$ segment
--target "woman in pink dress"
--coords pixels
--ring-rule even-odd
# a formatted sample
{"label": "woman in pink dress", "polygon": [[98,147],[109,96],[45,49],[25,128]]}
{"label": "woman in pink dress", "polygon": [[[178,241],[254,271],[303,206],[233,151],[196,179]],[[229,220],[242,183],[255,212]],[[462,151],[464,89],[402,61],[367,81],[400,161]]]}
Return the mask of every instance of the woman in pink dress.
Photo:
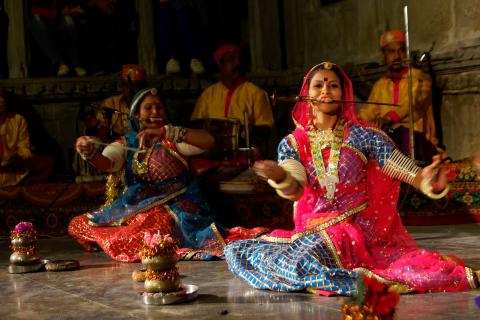
{"label": "woman in pink dress", "polygon": [[281,141],[278,150],[278,163],[273,161],[259,161],[254,166],[260,176],[264,176],[280,196],[295,201],[293,217],[296,227],[292,230],[277,230],[255,239],[235,241],[228,244],[224,252],[230,270],[254,287],[279,291],[291,291],[314,289],[326,294],[351,295],[355,293],[357,278],[367,274],[385,283],[397,286],[406,292],[445,291],[458,291],[478,287],[478,272],[466,267],[460,259],[425,250],[419,247],[403,227],[396,205],[401,180],[421,190],[429,197],[436,198],[444,196],[448,191],[446,173],[440,169],[441,159],[436,155],[431,165],[422,169],[396,149],[391,139],[379,129],[357,120],[354,113],[353,96],[351,81],[336,64],[325,62],[312,68],[305,77],[299,96],[307,97],[295,105],[292,116],[297,128]]}

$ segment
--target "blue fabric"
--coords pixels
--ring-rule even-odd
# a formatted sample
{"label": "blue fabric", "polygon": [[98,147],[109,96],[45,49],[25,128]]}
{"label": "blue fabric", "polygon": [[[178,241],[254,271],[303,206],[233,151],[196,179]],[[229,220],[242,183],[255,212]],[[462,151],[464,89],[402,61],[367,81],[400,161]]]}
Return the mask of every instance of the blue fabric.
{"label": "blue fabric", "polygon": [[225,258],[228,264],[229,270],[243,279],[255,288],[279,291],[297,291],[312,288],[333,292],[342,295],[351,295],[355,290],[357,276],[355,272],[344,269],[337,268],[333,257],[319,232],[303,237],[291,243],[280,243],[257,239],[237,241],[228,244],[224,250]]}

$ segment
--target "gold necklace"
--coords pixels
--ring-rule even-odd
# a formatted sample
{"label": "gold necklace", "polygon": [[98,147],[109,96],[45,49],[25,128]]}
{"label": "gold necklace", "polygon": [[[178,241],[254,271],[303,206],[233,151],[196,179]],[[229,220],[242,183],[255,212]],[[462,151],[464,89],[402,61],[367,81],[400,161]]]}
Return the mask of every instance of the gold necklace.
{"label": "gold necklace", "polygon": [[[334,130],[330,129],[324,130],[313,130],[308,132],[308,137],[309,137],[313,162],[317,175],[317,179],[321,187],[326,188],[326,195],[327,199],[332,200],[334,196],[336,185],[339,181],[338,174],[338,164],[340,157],[340,150],[342,145],[345,128],[345,123],[339,121]],[[322,150],[329,146],[331,147],[328,165],[328,172],[325,168],[325,165],[322,153]]]}
{"label": "gold necklace", "polygon": [[148,163],[154,147],[154,145],[150,146],[152,147],[149,147],[142,161],[138,161],[139,154],[138,150],[134,153],[132,163],[132,171],[137,174],[140,175],[148,173]]}

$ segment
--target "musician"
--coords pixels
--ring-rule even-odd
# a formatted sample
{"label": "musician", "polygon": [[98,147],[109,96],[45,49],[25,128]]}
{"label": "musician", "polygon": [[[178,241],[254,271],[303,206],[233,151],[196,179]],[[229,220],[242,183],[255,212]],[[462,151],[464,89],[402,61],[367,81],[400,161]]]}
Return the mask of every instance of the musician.
{"label": "musician", "polygon": [[[126,64],[122,66],[120,74],[120,84],[122,92],[121,94],[106,98],[101,104],[105,124],[110,127],[110,130],[113,140],[124,135],[128,124],[128,118],[127,116],[129,103],[136,92],[145,87],[145,70],[142,66],[134,64]],[[114,111],[116,111],[122,112],[120,113]]]}
{"label": "musician", "polygon": [[[386,132],[390,132],[398,148],[405,154],[409,155],[409,138],[408,134],[409,120],[408,68],[405,62],[407,58],[405,33],[398,30],[391,30],[383,33],[380,39],[381,58],[389,71],[375,83],[367,101],[381,101],[398,104],[399,106],[366,105],[360,109],[358,117],[364,120],[378,123]],[[442,151],[438,147],[438,142],[433,114],[432,99],[432,81],[428,74],[416,68],[412,68],[412,102],[416,143],[415,153],[417,159],[430,160],[431,156]]]}
{"label": "musician", "polygon": [[214,56],[220,71],[220,81],[212,85],[205,90],[198,99],[191,117],[192,120],[213,118],[218,119],[222,119],[231,118],[236,119],[244,125],[244,113],[248,112],[248,121],[252,127],[252,135],[255,142],[264,141],[270,137],[271,131],[274,121],[273,115],[268,96],[266,92],[251,82],[247,80],[245,76],[246,70],[246,64],[240,46],[232,44],[228,44],[221,47],[214,52]]}
{"label": "musician", "polygon": [[[31,131],[27,122],[26,118],[17,112],[18,105],[13,105],[17,102],[12,94],[0,87],[0,188],[12,186],[22,183],[39,182],[49,178],[54,168],[55,158],[51,153],[56,150],[52,148],[43,151],[40,144],[33,143],[36,137],[33,137],[33,142],[30,136]],[[47,136],[43,136],[42,145],[52,146]],[[41,136],[39,130],[34,130],[37,135]],[[34,128],[40,129],[37,124]]]}

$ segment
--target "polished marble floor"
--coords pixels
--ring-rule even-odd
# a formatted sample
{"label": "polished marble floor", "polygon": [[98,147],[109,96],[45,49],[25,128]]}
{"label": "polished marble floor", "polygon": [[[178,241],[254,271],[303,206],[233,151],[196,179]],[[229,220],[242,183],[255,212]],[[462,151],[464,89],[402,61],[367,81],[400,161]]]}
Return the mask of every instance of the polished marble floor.
{"label": "polished marble floor", "polygon": [[[198,298],[194,301],[183,304],[156,306],[143,304],[138,295],[143,286],[131,279],[131,272],[140,268],[140,263],[128,264],[115,262],[102,253],[86,253],[70,238],[42,239],[38,245],[41,256],[48,259],[77,259],[82,264],[78,271],[62,272],[43,272],[20,274],[9,274],[7,270],[10,251],[7,239],[0,240],[0,319],[116,319],[280,319],[341,319],[340,307],[346,299],[342,297],[320,297],[305,293],[277,293],[252,289],[228,272],[224,261],[205,262],[180,262],[179,267],[183,283],[199,285]],[[480,289],[467,292],[403,295],[399,304],[395,319],[480,319],[480,309],[475,305],[474,298],[480,294]],[[426,248],[438,250],[443,253],[455,254],[464,259],[471,267],[480,268],[480,224],[421,227],[408,228],[420,244]]]}

